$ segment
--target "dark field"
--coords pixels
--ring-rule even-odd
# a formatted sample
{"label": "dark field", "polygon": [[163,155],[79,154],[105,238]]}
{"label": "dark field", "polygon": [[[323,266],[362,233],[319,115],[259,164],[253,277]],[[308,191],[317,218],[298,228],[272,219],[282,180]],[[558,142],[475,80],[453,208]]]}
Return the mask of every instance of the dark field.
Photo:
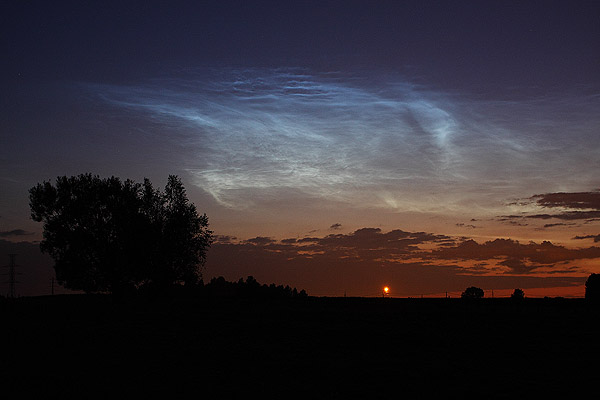
{"label": "dark field", "polygon": [[546,395],[574,397],[591,388],[596,395],[598,389],[600,312],[582,299],[527,299],[519,304],[506,299],[487,299],[471,303],[456,299],[390,299],[318,298],[276,300],[218,299],[214,298],[167,300],[119,305],[104,297],[73,295],[19,299],[13,302],[1,301],[2,388],[5,394],[34,394],[41,397],[116,398],[146,396],[200,398],[248,398],[257,394],[264,398],[456,398],[538,398]]}

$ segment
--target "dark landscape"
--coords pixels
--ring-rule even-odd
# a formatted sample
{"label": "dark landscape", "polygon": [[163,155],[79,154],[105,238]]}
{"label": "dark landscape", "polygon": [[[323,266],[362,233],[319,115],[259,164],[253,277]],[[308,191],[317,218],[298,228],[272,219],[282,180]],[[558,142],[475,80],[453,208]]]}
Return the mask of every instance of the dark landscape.
{"label": "dark landscape", "polygon": [[600,327],[599,308],[583,299],[481,299],[473,301],[462,299],[331,298],[300,297],[292,298],[252,298],[236,296],[185,296],[148,300],[137,299],[117,304],[110,297],[99,295],[63,295],[2,300],[2,373],[5,391],[46,397],[121,398],[155,395],[181,397],[238,398],[255,396],[305,398],[386,398],[459,397],[470,398],[539,398],[547,394],[575,397],[596,385]]}

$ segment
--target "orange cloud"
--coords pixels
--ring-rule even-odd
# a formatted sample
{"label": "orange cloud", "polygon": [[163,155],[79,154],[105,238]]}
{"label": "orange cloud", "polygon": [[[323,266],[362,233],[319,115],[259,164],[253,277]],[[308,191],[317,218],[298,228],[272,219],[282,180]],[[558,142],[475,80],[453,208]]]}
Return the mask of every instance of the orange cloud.
{"label": "orange cloud", "polygon": [[331,234],[321,237],[276,240],[272,238],[259,237],[237,241],[216,241],[209,253],[207,268],[215,276],[223,275],[232,281],[251,274],[261,281],[292,285],[304,288],[311,294],[343,295],[343,292],[332,293],[333,288],[343,287],[361,294],[380,293],[381,281],[403,287],[406,294],[417,292],[433,292],[441,290],[461,290],[468,285],[479,283],[486,288],[535,287],[581,285],[587,272],[572,263],[579,260],[600,258],[600,247],[593,247],[572,249],[545,241],[541,243],[523,243],[509,239],[497,239],[481,243],[473,240],[423,232],[409,232],[398,229],[383,233],[380,228],[363,228],[347,234]]}
{"label": "orange cloud", "polygon": [[[437,249],[431,252],[431,257],[440,259],[453,260],[485,260],[502,258],[507,266],[515,266],[515,270],[525,271],[522,267],[518,267],[514,260],[529,261],[546,266],[561,262],[579,259],[600,258],[600,248],[594,247],[579,249],[570,249],[563,246],[558,246],[546,241],[539,243],[531,242],[527,244],[523,244],[517,241],[509,239],[497,239],[480,244],[471,239],[462,242],[452,247],[448,247]],[[536,269],[533,266],[531,270]]]}

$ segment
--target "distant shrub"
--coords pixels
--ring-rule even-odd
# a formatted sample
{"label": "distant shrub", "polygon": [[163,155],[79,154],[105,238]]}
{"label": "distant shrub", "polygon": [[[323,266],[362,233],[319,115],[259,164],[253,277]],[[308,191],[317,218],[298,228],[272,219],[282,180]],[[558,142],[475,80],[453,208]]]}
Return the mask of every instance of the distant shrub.
{"label": "distant shrub", "polygon": [[514,291],[511,295],[511,299],[516,300],[520,300],[524,299],[525,295],[523,290],[518,288],[514,290]]}
{"label": "distant shrub", "polygon": [[484,297],[484,291],[480,288],[472,286],[468,288],[461,294],[461,298],[466,299],[479,299]]}

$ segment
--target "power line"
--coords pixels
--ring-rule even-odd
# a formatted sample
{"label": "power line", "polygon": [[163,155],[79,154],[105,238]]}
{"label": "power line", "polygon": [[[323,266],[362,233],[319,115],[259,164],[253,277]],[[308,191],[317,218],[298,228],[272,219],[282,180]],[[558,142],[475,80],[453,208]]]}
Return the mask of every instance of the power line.
{"label": "power line", "polygon": [[21,273],[16,272],[16,267],[18,266],[16,263],[16,258],[17,254],[9,254],[9,260],[10,260],[9,264],[2,267],[8,268],[8,272],[3,275],[8,275],[8,281],[4,282],[9,284],[9,292],[8,296],[11,298],[16,298],[15,289],[16,283],[20,283],[16,279],[16,275],[20,275]]}

